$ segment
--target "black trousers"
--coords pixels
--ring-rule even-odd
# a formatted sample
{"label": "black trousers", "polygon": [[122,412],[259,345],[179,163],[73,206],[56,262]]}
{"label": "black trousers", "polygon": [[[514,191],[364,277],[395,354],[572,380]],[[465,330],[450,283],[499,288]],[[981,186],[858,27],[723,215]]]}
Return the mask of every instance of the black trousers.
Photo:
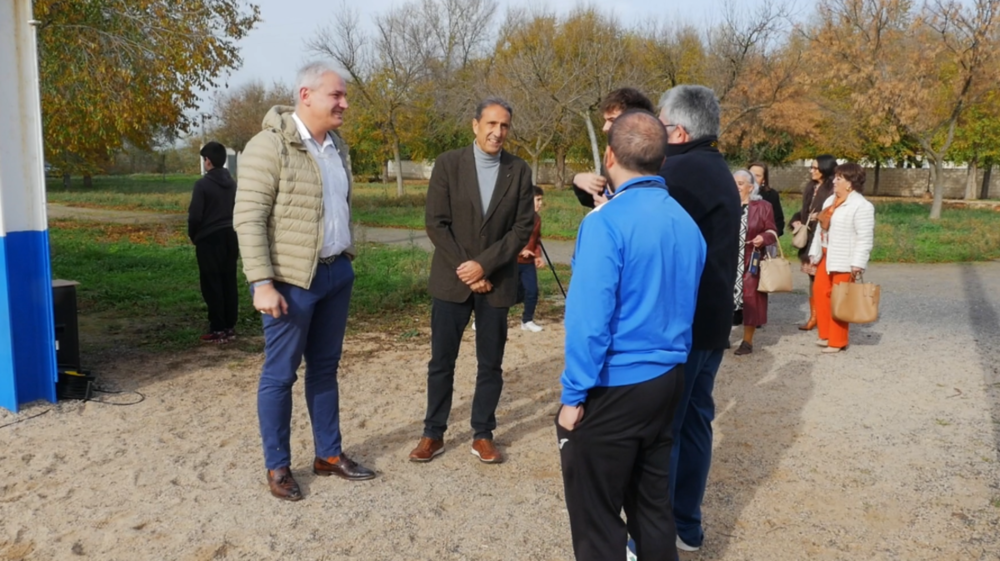
{"label": "black trousers", "polygon": [[502,363],[507,337],[507,320],[509,308],[495,308],[488,303],[485,295],[473,294],[463,303],[455,303],[434,298],[431,313],[431,336],[432,356],[428,366],[427,412],[425,419],[424,436],[441,440],[445,432],[452,404],[455,365],[463,333],[474,309],[476,326],[476,352],[478,369],[471,413],[471,424],[475,438],[492,438],[492,432],[497,426],[495,412],[503,388]]}
{"label": "black trousers", "polygon": [[196,256],[199,269],[201,292],[208,308],[208,316],[211,332],[235,328],[238,317],[237,261],[239,253],[237,235],[233,229],[224,229],[210,234],[196,242]]}
{"label": "black trousers", "polygon": [[[669,493],[669,471],[672,440],[672,421],[683,387],[683,365],[679,365],[663,375],[648,381],[628,386],[593,388],[588,394],[582,420],[572,432],[556,424],[567,506],[575,555],[578,561],[625,560],[628,535],[635,539],[638,561],[677,561],[676,533]],[[620,516],[624,507],[627,523]]]}

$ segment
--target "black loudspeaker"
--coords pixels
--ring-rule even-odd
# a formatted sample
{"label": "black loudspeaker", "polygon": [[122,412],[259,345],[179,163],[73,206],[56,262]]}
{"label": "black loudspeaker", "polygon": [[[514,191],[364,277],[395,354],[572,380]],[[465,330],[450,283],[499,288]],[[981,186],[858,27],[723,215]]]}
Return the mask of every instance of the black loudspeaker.
{"label": "black loudspeaker", "polygon": [[73,281],[56,280],[52,281],[56,353],[56,361],[60,370],[81,370],[79,341],[76,290],[77,282]]}

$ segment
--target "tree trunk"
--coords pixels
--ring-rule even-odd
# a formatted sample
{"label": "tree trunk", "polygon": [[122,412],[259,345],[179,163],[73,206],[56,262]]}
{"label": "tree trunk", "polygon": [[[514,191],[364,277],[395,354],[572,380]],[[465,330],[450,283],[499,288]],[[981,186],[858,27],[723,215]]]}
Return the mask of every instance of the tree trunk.
{"label": "tree trunk", "polygon": [[980,199],[988,199],[990,195],[990,183],[994,162],[988,158],[984,160],[984,174],[980,194]]}
{"label": "tree trunk", "polygon": [[538,184],[540,181],[539,171],[540,159],[540,152],[535,153],[529,153],[531,159],[532,179],[535,184]]}
{"label": "tree trunk", "polygon": [[389,175],[388,168],[389,166],[388,161],[384,161],[381,167],[381,181],[383,184],[387,184],[389,180]]}
{"label": "tree trunk", "polygon": [[588,114],[582,111],[580,115],[584,120],[586,124],[588,133],[590,140],[594,162],[594,174],[601,175],[601,161],[600,152],[596,135],[592,120]]}
{"label": "tree trunk", "polygon": [[965,196],[965,200],[975,200],[977,197],[976,183],[977,173],[977,157],[973,157],[973,159],[968,163],[967,172]]}
{"label": "tree trunk", "polygon": [[63,173],[63,185],[64,189],[69,190],[71,187],[71,175],[68,173]]}
{"label": "tree trunk", "polygon": [[400,142],[398,136],[394,135],[393,138],[393,154],[396,167],[397,197],[403,197],[405,193],[404,188],[403,175],[400,146]]}
{"label": "tree trunk", "polygon": [[89,174],[85,174],[83,177],[84,187],[87,189],[91,189],[93,186],[92,180],[92,176]]}
{"label": "tree trunk", "polygon": [[880,178],[881,162],[876,162],[874,170],[874,178],[872,194],[874,196],[878,196]]}
{"label": "tree trunk", "polygon": [[560,190],[564,188],[566,181],[566,148],[560,145],[556,149],[556,173],[555,188]]}
{"label": "tree trunk", "polygon": [[944,190],[943,177],[943,156],[935,155],[931,157],[933,164],[932,168],[933,174],[933,200],[929,217],[932,221],[940,219],[943,206],[943,194]]}

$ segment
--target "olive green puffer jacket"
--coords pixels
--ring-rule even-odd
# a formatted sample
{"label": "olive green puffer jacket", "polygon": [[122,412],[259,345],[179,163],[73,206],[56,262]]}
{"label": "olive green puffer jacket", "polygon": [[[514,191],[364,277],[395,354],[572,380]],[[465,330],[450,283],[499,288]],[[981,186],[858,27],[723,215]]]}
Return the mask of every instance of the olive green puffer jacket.
{"label": "olive green puffer jacket", "polygon": [[[309,153],[299,134],[293,119],[294,107],[276,106],[270,109],[263,121],[263,130],[249,141],[240,158],[238,168],[238,183],[233,223],[238,235],[240,251],[247,280],[251,282],[268,278],[308,289],[314,277],[324,237],[321,172],[318,165]],[[350,200],[352,185],[348,147],[335,131],[330,134],[341,156],[348,178],[348,200]],[[352,258],[356,254],[352,244],[345,252]]]}

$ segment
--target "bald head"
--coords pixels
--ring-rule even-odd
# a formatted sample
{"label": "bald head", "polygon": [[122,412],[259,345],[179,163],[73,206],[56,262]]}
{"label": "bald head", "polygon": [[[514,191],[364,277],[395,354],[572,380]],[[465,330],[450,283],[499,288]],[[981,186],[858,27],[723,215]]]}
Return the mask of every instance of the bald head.
{"label": "bald head", "polygon": [[649,111],[633,110],[621,114],[614,122],[608,132],[609,149],[617,165],[630,172],[645,175],[654,175],[658,173],[664,161],[667,136],[662,123]]}

